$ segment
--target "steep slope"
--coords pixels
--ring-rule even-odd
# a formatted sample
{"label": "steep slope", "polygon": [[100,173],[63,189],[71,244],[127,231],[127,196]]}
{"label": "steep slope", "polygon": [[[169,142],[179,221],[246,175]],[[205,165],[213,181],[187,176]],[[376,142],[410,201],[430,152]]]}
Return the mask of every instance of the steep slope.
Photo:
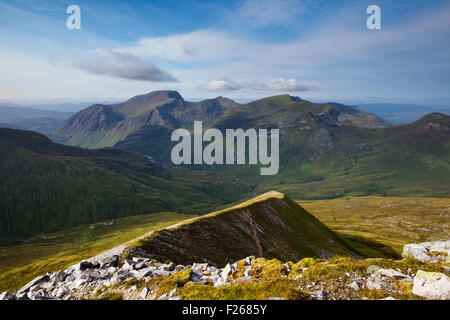
{"label": "steep slope", "polygon": [[[179,171],[170,172],[157,165],[146,157],[115,149],[106,149],[90,150],[65,146],[53,143],[45,136],[32,132],[0,128],[0,237],[27,237],[42,232],[50,232],[79,224],[132,215],[163,211],[192,212],[206,212],[226,203],[236,201],[252,190],[244,182],[224,177],[216,181],[212,181],[202,173],[190,172],[182,175]],[[231,187],[224,189],[223,185]]]}
{"label": "steep slope", "polygon": [[159,126],[172,129],[184,126],[192,127],[194,120],[202,120],[208,125],[223,114],[226,109],[238,105],[231,100],[221,97],[194,103],[185,101],[177,91],[156,91],[150,93],[134,97],[122,103],[111,105],[94,105],[74,115],[53,132],[51,136],[56,142],[90,148],[111,147],[120,141],[144,127],[150,127]]}
{"label": "steep slope", "polygon": [[283,194],[276,192],[269,192],[251,200],[225,210],[213,213],[197,218],[188,220],[173,227],[156,232],[149,237],[140,241],[127,251],[130,255],[152,258],[162,261],[169,260],[179,264],[183,264],[203,261],[217,265],[223,265],[251,255],[268,258],[277,258],[284,261],[306,257],[321,257],[326,258],[338,254],[356,256],[358,255],[316,218]]}

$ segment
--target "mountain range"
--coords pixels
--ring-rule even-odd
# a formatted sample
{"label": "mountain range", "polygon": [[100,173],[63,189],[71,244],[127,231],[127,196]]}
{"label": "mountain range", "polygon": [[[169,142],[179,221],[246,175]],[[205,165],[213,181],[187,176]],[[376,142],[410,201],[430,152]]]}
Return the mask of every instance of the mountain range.
{"label": "mountain range", "polygon": [[[122,103],[110,105],[94,105],[73,115],[48,135],[58,144],[41,134],[13,129],[0,129],[0,176],[2,183],[0,191],[0,226],[3,236],[23,238],[45,232],[53,232],[70,226],[138,214],[166,211],[202,214],[258,193],[277,190],[295,199],[317,199],[369,195],[448,197],[450,186],[450,116],[438,113],[432,113],[409,125],[394,125],[358,107],[331,103],[318,104],[287,95],[270,97],[242,105],[223,97],[196,102],[187,102],[176,91],[158,91],[132,98]],[[202,120],[205,129],[214,127],[222,131],[231,128],[278,128],[280,132],[280,172],[273,176],[259,176],[259,166],[244,165],[226,166],[217,165],[174,166],[169,158],[173,144],[170,140],[171,131],[181,127],[192,130],[194,120]]]}
{"label": "mountain range", "polygon": [[169,142],[172,129],[183,127],[192,130],[193,120],[201,120],[205,129],[212,127],[220,130],[242,128],[278,128],[280,132],[280,170],[278,176],[260,177],[256,167],[247,165],[233,166],[202,166],[188,167],[206,171],[212,176],[219,172],[228,176],[243,178],[252,184],[257,185],[256,192],[262,192],[277,189],[292,197],[305,199],[330,198],[351,195],[403,195],[446,196],[450,187],[449,148],[449,116],[438,113],[432,113],[411,124],[397,126],[357,107],[333,103],[315,103],[287,95],[274,96],[244,104],[239,104],[222,97],[193,103],[185,101],[177,91],[158,91],[132,98],[123,103],[111,105],[94,105],[72,116],[51,134],[52,139],[61,143],[89,148],[112,147],[149,156],[165,167],[172,167],[170,155],[174,143]]}

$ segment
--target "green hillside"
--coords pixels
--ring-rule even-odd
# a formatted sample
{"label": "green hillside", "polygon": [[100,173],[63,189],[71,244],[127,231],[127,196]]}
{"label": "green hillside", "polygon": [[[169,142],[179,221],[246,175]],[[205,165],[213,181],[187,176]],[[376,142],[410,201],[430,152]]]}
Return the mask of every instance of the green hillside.
{"label": "green hillside", "polygon": [[212,181],[205,173],[179,170],[168,171],[155,164],[146,157],[116,149],[89,150],[55,144],[43,135],[31,132],[9,129],[0,129],[0,217],[0,238],[22,238],[45,232],[50,232],[80,224],[133,215],[164,211],[189,212],[201,213],[240,199],[250,192],[251,188],[246,183],[232,178],[223,177]]}

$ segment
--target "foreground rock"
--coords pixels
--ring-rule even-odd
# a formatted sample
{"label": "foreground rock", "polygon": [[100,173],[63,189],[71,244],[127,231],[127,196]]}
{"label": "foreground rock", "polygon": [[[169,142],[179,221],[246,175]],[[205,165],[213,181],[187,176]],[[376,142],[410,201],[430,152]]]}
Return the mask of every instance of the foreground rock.
{"label": "foreground rock", "polygon": [[413,258],[423,262],[440,263],[450,263],[450,240],[448,241],[442,241],[426,242],[417,244],[415,243],[409,244],[404,246],[402,256],[405,258]]}
{"label": "foreground rock", "polygon": [[[178,300],[182,298],[211,298],[210,293],[216,298],[225,298],[231,292],[245,292],[246,288],[258,299],[264,298],[330,300],[341,299],[400,299],[407,294],[412,299],[421,297],[427,299],[450,299],[450,281],[446,267],[441,261],[430,260],[417,264],[425,268],[442,272],[426,272],[421,270],[414,264],[409,267],[408,260],[399,261],[387,259],[379,259],[384,268],[372,264],[376,259],[371,261],[349,258],[337,258],[332,261],[316,258],[305,258],[295,263],[291,262],[284,263],[275,259],[271,260],[251,256],[219,268],[206,262],[184,265],[171,262],[162,263],[148,258],[118,255],[115,251],[79,263],[66,269],[54,273],[50,272],[34,279],[14,293],[3,292],[0,296],[0,300],[97,299],[171,300]],[[414,252],[415,257],[421,257],[414,248],[439,248],[446,248],[448,242],[439,242],[432,245],[407,245],[406,252]],[[238,290],[227,290],[231,286],[239,286]],[[195,296],[203,291],[207,295]],[[235,299],[242,297],[230,296]],[[244,297],[249,298],[248,292]]]}
{"label": "foreground rock", "polygon": [[418,271],[414,279],[413,293],[424,298],[430,299],[449,300],[450,298],[450,278],[443,273],[420,271]]}

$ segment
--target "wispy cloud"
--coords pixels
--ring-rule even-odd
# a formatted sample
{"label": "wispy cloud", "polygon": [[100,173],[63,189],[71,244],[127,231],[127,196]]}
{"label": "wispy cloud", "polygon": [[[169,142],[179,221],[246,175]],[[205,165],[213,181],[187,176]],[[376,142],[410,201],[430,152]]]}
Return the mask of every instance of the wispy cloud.
{"label": "wispy cloud", "polygon": [[318,87],[305,85],[299,83],[294,79],[287,79],[279,78],[277,79],[273,79],[267,82],[262,82],[258,81],[248,84],[248,87],[254,90],[259,91],[269,91],[290,92],[300,92],[313,91],[317,91]]}
{"label": "wispy cloud", "polygon": [[200,89],[205,91],[220,92],[225,92],[234,91],[242,89],[242,86],[236,82],[231,80],[225,79],[223,80],[212,80],[205,84],[199,86]]}
{"label": "wispy cloud", "polygon": [[121,52],[117,52],[110,50],[103,50],[101,56],[101,57],[79,60],[74,62],[74,66],[93,74],[109,76],[115,78],[120,78],[139,81],[160,82],[177,82],[178,80],[169,73],[156,67],[152,62],[144,61],[131,53]]}
{"label": "wispy cloud", "polygon": [[259,81],[245,82],[241,84],[235,81],[227,79],[221,80],[212,80],[206,84],[200,85],[199,88],[204,91],[221,92],[237,91],[242,89],[266,92],[266,91],[281,92],[296,92],[317,91],[318,87],[305,85],[299,83],[294,79],[289,79],[279,78],[277,79],[273,79],[265,82]]}

